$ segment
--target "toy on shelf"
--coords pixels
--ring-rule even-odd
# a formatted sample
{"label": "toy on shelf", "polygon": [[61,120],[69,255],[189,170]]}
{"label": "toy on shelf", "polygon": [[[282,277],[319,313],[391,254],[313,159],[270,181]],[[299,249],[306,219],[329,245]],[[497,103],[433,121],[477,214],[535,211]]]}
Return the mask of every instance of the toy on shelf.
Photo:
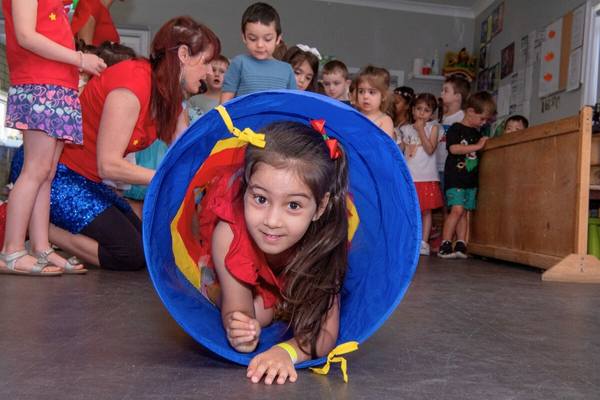
{"label": "toy on shelf", "polygon": [[458,74],[463,76],[470,82],[475,79],[476,62],[476,58],[469,55],[465,47],[458,52],[446,52],[444,60],[444,66],[442,72],[443,76],[448,76]]}

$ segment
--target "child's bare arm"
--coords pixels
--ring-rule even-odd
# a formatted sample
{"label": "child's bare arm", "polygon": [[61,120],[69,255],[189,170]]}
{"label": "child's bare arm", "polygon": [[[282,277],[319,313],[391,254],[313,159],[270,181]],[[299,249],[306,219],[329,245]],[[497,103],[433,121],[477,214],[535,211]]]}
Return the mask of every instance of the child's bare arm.
{"label": "child's bare arm", "polygon": [[95,17],[90,15],[88,19],[85,23],[79,30],[77,34],[77,38],[81,39],[87,44],[92,44],[93,38],[95,32],[96,24]]}
{"label": "child's bare arm", "polygon": [[67,64],[77,66],[91,74],[97,75],[106,68],[106,64],[97,55],[79,53],[57,43],[36,31],[37,11],[38,0],[12,0],[12,10],[15,34],[18,44],[22,47],[42,57]]}
{"label": "child's bare arm", "polygon": [[327,355],[335,346],[339,332],[339,326],[340,298],[338,294],[333,300],[332,306],[324,318],[325,319],[318,337],[316,347],[317,356],[321,357]]}
{"label": "child's bare arm", "polygon": [[230,92],[222,92],[221,94],[219,103],[222,104],[234,98],[235,94],[236,93]]}
{"label": "child's bare arm", "polygon": [[256,348],[260,334],[260,325],[255,318],[253,294],[251,289],[233,277],[225,265],[224,260],[233,239],[233,234],[228,224],[222,221],[217,223],[212,237],[212,256],[222,293],[221,312],[223,324],[230,344],[239,352],[251,352]]}
{"label": "child's bare arm", "polygon": [[449,146],[449,153],[457,155],[468,154],[474,152],[479,151],[484,148],[486,141],[487,143],[488,137],[483,136],[476,144],[468,145],[456,144]]}
{"label": "child's bare arm", "polygon": [[[297,376],[290,354],[282,347],[276,345],[265,352],[258,355],[251,360],[247,370],[247,377],[255,383],[259,382],[264,375],[266,384],[276,383],[283,384],[289,379],[290,382],[296,382]],[[324,317],[323,325],[317,339],[316,348],[317,356],[321,357],[327,354],[334,348],[339,332],[339,295],[333,299],[332,307]],[[301,350],[296,339],[292,338],[284,344],[290,346],[297,357],[295,362],[301,362],[311,359],[310,355]]]}
{"label": "child's bare arm", "polygon": [[392,119],[388,116],[386,114],[383,119],[380,127],[392,140],[396,141],[396,133],[395,133]]}
{"label": "child's bare arm", "polygon": [[419,124],[415,123],[415,128],[418,133],[420,138],[421,144],[424,150],[428,155],[432,155],[435,151],[437,146],[438,127],[433,125],[431,133],[429,137],[427,137],[424,124]]}

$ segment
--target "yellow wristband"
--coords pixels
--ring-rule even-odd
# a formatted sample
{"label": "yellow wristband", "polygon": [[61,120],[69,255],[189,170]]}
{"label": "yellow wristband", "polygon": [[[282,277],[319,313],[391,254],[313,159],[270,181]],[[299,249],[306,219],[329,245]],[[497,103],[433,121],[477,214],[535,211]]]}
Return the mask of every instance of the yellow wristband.
{"label": "yellow wristband", "polygon": [[288,343],[282,342],[283,343],[278,343],[276,346],[281,348],[285,350],[289,355],[293,364],[294,364],[298,361],[298,357],[296,349]]}

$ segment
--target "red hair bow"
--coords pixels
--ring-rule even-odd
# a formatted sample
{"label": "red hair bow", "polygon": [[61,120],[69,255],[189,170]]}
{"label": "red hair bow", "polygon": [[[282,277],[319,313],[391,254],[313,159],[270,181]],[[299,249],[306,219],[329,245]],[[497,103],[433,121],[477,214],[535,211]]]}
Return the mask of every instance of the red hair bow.
{"label": "red hair bow", "polygon": [[311,125],[317,132],[321,134],[329,150],[329,154],[331,159],[336,159],[341,156],[341,152],[339,149],[337,140],[329,138],[325,130],[325,120],[321,119],[317,120],[310,120]]}

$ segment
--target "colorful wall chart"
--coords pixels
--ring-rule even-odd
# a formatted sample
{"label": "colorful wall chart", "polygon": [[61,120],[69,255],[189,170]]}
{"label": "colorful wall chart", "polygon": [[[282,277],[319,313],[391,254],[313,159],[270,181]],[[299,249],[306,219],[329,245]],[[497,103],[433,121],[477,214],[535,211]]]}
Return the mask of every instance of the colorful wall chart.
{"label": "colorful wall chart", "polygon": [[561,53],[563,18],[560,18],[546,27],[544,41],[542,45],[540,67],[539,93],[539,97],[543,97],[556,92],[560,89],[559,83],[560,77]]}

